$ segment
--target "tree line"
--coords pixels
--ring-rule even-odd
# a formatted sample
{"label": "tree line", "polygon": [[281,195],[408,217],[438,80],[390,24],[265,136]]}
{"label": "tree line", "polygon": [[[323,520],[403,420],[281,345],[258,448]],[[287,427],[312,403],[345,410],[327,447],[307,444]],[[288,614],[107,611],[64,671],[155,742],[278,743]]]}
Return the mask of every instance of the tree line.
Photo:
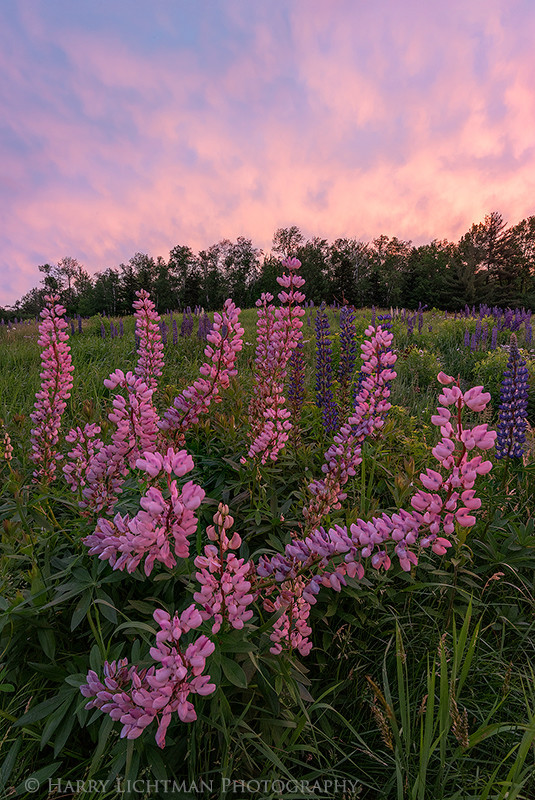
{"label": "tree line", "polygon": [[452,310],[479,303],[535,309],[535,215],[508,228],[499,212],[492,212],[463,235],[457,243],[439,239],[416,247],[409,241],[383,235],[367,243],[351,238],[339,238],[331,243],[319,236],[307,240],[297,226],[280,228],[274,234],[271,252],[267,255],[254,246],[251,240],[241,236],[234,242],[225,239],[196,254],[187,245],[178,245],[171,250],[168,260],[137,252],[129,261],[92,275],[74,258],[68,256],[55,265],[45,264],[38,267],[42,275],[41,285],[28,292],[9,309],[0,309],[0,314],[6,318],[34,316],[43,306],[45,293],[58,293],[69,315],[91,316],[97,314],[116,316],[130,313],[137,289],[149,290],[159,312],[200,306],[207,310],[220,309],[228,296],[242,308],[251,307],[262,292],[279,292],[276,281],[282,257],[295,256],[302,262],[301,273],[305,279],[307,300],[344,305],[417,308],[421,305]]}

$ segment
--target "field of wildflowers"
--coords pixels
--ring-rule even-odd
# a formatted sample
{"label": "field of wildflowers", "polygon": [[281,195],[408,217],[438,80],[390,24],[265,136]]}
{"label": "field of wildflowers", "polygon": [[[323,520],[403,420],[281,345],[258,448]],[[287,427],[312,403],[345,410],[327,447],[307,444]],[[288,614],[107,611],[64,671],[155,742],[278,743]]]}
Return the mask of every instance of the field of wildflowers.
{"label": "field of wildflowers", "polygon": [[285,259],[277,298],[263,293],[255,310],[240,311],[231,300],[210,317],[200,308],[159,317],[147,292],[138,290],[133,318],[68,320],[57,298],[49,295],[39,323],[11,323],[0,330],[0,444],[2,544],[0,567],[0,788],[7,796],[146,797],[365,798],[531,798],[535,792],[534,577],[535,413],[530,312],[482,307],[451,315],[430,310],[315,308],[307,302],[298,259]]}

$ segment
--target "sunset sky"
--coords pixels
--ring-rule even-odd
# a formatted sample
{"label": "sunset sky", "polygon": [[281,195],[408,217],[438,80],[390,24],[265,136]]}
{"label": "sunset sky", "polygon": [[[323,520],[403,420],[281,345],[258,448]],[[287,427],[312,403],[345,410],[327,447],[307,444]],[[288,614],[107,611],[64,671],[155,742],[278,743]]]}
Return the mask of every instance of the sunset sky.
{"label": "sunset sky", "polygon": [[136,251],[167,257],[172,246],[185,243],[197,251],[224,238],[248,237],[268,251],[276,228],[297,224],[306,236],[349,236],[368,241],[383,233],[422,243],[437,238],[456,240],[473,224],[495,209],[511,224],[535,213],[535,6],[534,0],[156,0],[0,0],[0,305],[10,304],[41,281],[37,266],[73,255],[92,273],[128,260]]}

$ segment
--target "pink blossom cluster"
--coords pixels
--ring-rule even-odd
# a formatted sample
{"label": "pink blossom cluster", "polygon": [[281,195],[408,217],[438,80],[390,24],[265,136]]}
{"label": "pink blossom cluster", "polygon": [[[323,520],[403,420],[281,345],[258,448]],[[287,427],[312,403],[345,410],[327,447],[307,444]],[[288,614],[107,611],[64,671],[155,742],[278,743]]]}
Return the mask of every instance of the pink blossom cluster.
{"label": "pink blossom cluster", "polygon": [[95,451],[90,459],[85,473],[86,483],[82,491],[81,507],[97,513],[105,509],[108,514],[112,511],[125,478],[142,453],[156,451],[158,444],[159,431],[158,426],[159,418],[152,402],[153,389],[149,388],[146,383],[131,372],[125,373],[117,369],[103,383],[110,391],[118,388],[125,391],[126,397],[119,393],[114,395],[108,419],[115,425],[111,443],[99,447],[95,444]]}
{"label": "pink blossom cluster", "polygon": [[208,539],[216,543],[204,547],[204,556],[195,557],[195,565],[198,569],[196,577],[201,587],[194,595],[194,599],[201,607],[200,612],[203,620],[214,619],[212,630],[214,634],[219,631],[224,620],[228,621],[233,628],[242,629],[244,625],[253,615],[253,611],[247,607],[254,601],[254,596],[251,592],[251,583],[248,576],[252,568],[252,564],[227,551],[239,549],[242,539],[235,531],[229,540],[227,533],[233,525],[234,519],[230,516],[228,506],[221,503],[213,518],[215,525],[207,528]]}
{"label": "pink blossom cluster", "polygon": [[333,443],[325,454],[325,462],[321,468],[326,477],[312,481],[309,487],[312,497],[309,503],[303,510],[309,530],[316,528],[331,509],[338,509],[346,496],[341,490],[351,476],[355,476],[355,469],[361,462],[361,453],[362,445],[366,437],[383,426],[386,413],[392,407],[388,401],[390,394],[389,382],[397,376],[393,369],[397,356],[390,350],[393,337],[391,333],[380,326],[376,328],[369,326],[364,333],[370,338],[361,345],[362,352],[361,357],[364,361],[361,371],[366,375],[357,394],[354,410],[335,436]]}
{"label": "pink blossom cluster", "polygon": [[[306,297],[299,289],[305,284],[305,279],[296,274],[302,263],[297,258],[288,258],[281,263],[289,271],[276,279],[283,289],[278,295],[281,306],[277,308],[271,303],[273,296],[269,293],[262,294],[258,301],[257,342],[255,361],[255,385],[249,410],[251,443],[248,453],[248,458],[259,458],[262,465],[269,459],[276,461],[289,436],[292,425],[289,418],[291,412],[285,407],[284,386],[288,362],[293,351],[302,337],[302,317],[306,311],[299,305]],[[246,464],[246,459],[242,457],[241,462]]]}
{"label": "pink blossom cluster", "polygon": [[[475,496],[474,484],[477,476],[488,473],[492,467],[492,463],[473,453],[473,449],[488,450],[494,447],[497,431],[489,431],[487,424],[478,425],[471,429],[463,427],[462,411],[464,407],[476,412],[483,411],[490,399],[490,393],[484,392],[482,386],[473,387],[463,394],[459,386],[452,377],[440,372],[438,378],[444,389],[439,397],[440,405],[431,420],[440,430],[442,438],[432,452],[442,468],[448,472],[447,476],[430,469],[419,476],[426,491],[420,489],[411,500],[413,508],[421,515],[424,523],[429,526],[430,536],[435,537],[441,529],[448,536],[454,532],[455,522],[464,527],[471,527],[477,522],[472,513],[481,506],[481,500]],[[441,499],[439,491],[446,495]],[[453,407],[454,414],[449,410]]]}
{"label": "pink blossom cluster", "polygon": [[32,476],[36,482],[47,483],[55,479],[56,461],[62,457],[57,450],[61,421],[73,384],[72,376],[73,368],[68,342],[69,338],[66,332],[67,324],[64,318],[65,308],[59,304],[59,297],[55,295],[46,295],[46,306],[41,313],[42,320],[39,326],[39,336],[38,343],[43,349],[41,353],[42,366],[41,385],[36,395],[36,399],[31,417],[33,424],[31,439],[32,450],[30,458],[38,465]]}
{"label": "pink blossom cluster", "polygon": [[208,344],[204,352],[211,363],[205,362],[200,369],[201,377],[174,399],[173,405],[165,413],[160,425],[161,429],[176,432],[177,442],[182,442],[185,432],[193,425],[197,423],[201,414],[206,412],[212,402],[221,402],[220,391],[230,386],[230,378],[236,375],[235,360],[243,345],[242,339],[244,331],[239,321],[240,309],[229,299],[225,301],[222,314],[215,313],[213,326],[207,337]]}
{"label": "pink blossom cluster", "polygon": [[63,466],[63,472],[66,480],[73,492],[87,485],[87,474],[90,464],[95,461],[97,454],[103,447],[103,443],[98,437],[101,431],[100,425],[86,423],[83,429],[79,426],[69,431],[65,438],[66,442],[75,446],[66,454],[70,461]]}
{"label": "pink blossom cluster", "polygon": [[206,658],[214,652],[214,644],[203,634],[186,647],[180,642],[182,635],[198,627],[203,622],[199,611],[192,604],[182,614],[171,617],[165,610],[156,610],[153,617],[161,628],[156,635],[156,646],[151,648],[150,655],[160,666],[141,671],[135,666],[128,667],[127,659],[104,664],[104,682],[92,669],[87,673],[87,683],[81,686],[81,694],[90,699],[85,708],[98,708],[123,725],[121,737],[136,739],[155,719],[158,724],[155,738],[159,747],[163,748],[168,727],[175,711],[183,722],[191,722],[197,718],[193,703],[187,698],[193,694],[204,696],[214,693],[215,687],[208,674],[203,674],[206,664]]}
{"label": "pink blossom cluster", "polygon": [[139,338],[138,359],[135,373],[151,390],[156,390],[158,383],[158,378],[162,376],[164,363],[163,353],[164,349],[159,326],[160,317],[155,310],[155,306],[148,293],[144,290],[140,290],[135,293],[138,299],[132,304],[135,311],[135,334]]}
{"label": "pink blossom cluster", "polygon": [[[270,559],[261,556],[257,569],[259,577],[271,577],[279,583],[278,587],[264,583],[265,598],[263,602],[264,609],[270,613],[279,613],[274,623],[270,638],[273,643],[269,651],[276,656],[283,651],[297,649],[302,656],[308,655],[312,647],[312,643],[308,636],[313,632],[308,622],[311,606],[311,596],[309,591],[307,597],[308,581],[299,573],[301,565],[295,560],[283,556],[277,555]],[[275,599],[271,596],[278,589]],[[317,602],[312,595],[312,603]]]}
{"label": "pink blossom cluster", "polygon": [[193,458],[184,450],[176,452],[170,447],[165,454],[146,452],[136,461],[136,466],[147,473],[153,481],[164,476],[168,484],[165,497],[159,486],[150,486],[140,501],[141,508],[133,518],[116,514],[113,520],[99,518],[94,532],[82,541],[90,548],[89,553],[109,562],[114,569],[133,572],[145,557],[144,570],[146,575],[150,575],[155,563],[159,562],[170,568],[175,566],[177,558],[187,558],[189,554],[189,537],[196,532],[198,520],[194,513],[204,499],[205,491],[191,480],[178,489],[177,481],[171,479],[172,473],[181,478],[193,469]]}

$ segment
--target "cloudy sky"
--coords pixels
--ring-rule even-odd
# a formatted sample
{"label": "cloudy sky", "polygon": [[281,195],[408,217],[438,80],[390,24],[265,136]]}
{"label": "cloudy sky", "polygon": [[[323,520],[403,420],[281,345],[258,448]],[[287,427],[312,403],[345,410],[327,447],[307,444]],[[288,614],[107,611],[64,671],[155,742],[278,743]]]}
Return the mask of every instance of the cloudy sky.
{"label": "cloudy sky", "polygon": [[277,227],[297,224],[307,236],[352,236],[367,241],[383,233],[422,243],[435,238],[458,239],[472,224],[497,209],[511,225],[535,212],[535,1],[527,0],[228,0],[1,0],[0,9],[0,305],[12,302],[40,282],[37,265],[73,255],[92,273],[128,260],[136,251],[167,257],[172,246],[188,243],[195,251],[224,238],[248,237],[267,251]]}

